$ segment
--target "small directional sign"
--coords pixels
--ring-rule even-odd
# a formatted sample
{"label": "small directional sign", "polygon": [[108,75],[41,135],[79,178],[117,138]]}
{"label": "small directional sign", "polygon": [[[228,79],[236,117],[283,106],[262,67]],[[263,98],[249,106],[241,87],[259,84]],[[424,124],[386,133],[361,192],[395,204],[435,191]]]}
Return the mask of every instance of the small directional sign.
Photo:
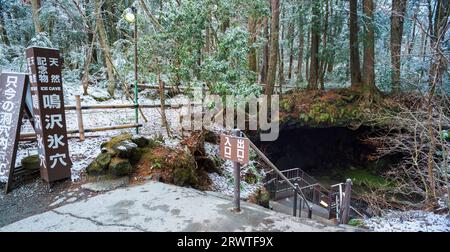
{"label": "small directional sign", "polygon": [[223,159],[228,160],[239,163],[244,165],[249,163],[249,140],[246,138],[227,135],[222,134],[220,137],[220,154]]}

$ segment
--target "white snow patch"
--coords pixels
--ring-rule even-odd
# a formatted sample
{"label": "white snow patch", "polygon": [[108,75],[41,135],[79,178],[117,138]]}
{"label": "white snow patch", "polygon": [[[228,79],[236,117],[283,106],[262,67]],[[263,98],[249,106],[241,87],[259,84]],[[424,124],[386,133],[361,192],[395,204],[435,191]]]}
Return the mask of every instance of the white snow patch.
{"label": "white snow patch", "polygon": [[396,211],[391,211],[381,217],[375,217],[364,221],[365,225],[372,230],[378,232],[450,232],[450,216],[441,215],[435,214],[431,212],[419,211],[408,211],[404,212]]}

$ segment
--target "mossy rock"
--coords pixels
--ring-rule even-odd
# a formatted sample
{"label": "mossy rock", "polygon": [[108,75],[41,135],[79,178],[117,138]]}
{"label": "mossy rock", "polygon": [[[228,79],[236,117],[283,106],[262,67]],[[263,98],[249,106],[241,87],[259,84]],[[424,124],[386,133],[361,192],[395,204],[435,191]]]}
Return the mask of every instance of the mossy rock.
{"label": "mossy rock", "polygon": [[360,122],[364,122],[364,115],[372,114],[370,107],[359,99],[356,99],[361,95],[349,89],[336,89],[338,90],[320,91],[302,91],[286,94],[280,102],[280,121],[284,124],[294,124],[299,126],[320,127],[338,126],[343,127],[351,126]]}
{"label": "mossy rock", "polygon": [[133,153],[136,153],[137,151],[138,145],[129,140],[124,140],[124,141],[117,143],[119,144],[114,145],[112,149],[115,151],[120,158],[125,158],[127,159],[131,157]]}
{"label": "mossy rock", "polygon": [[126,176],[130,174],[132,170],[132,166],[130,162],[126,159],[116,157],[112,159],[109,165],[108,172],[112,175],[117,177]]}
{"label": "mossy rock", "polygon": [[115,146],[120,143],[124,141],[131,141],[133,137],[131,134],[127,133],[122,133],[124,134],[121,134],[112,138],[108,141],[101,144],[101,149],[108,148],[112,149]]}
{"label": "mossy rock", "polygon": [[132,138],[131,141],[136,144],[139,148],[143,148],[149,146],[150,142],[150,140],[144,137],[140,136],[136,136]]}
{"label": "mossy rock", "polygon": [[39,156],[37,155],[31,155],[33,156],[29,156],[22,159],[21,162],[22,167],[27,170],[39,170],[40,168],[40,163]]}
{"label": "mossy rock", "polygon": [[110,164],[112,156],[108,153],[101,153],[87,168],[87,173],[90,175],[101,175],[105,174],[109,164]]}
{"label": "mossy rock", "polygon": [[187,151],[180,149],[174,149],[163,146],[159,146],[155,148],[146,148],[142,149],[142,156],[140,161],[137,166],[137,173],[141,176],[154,176],[159,177],[162,182],[173,184],[180,186],[185,186],[189,185],[195,187],[199,181],[196,175],[196,164],[194,158]]}

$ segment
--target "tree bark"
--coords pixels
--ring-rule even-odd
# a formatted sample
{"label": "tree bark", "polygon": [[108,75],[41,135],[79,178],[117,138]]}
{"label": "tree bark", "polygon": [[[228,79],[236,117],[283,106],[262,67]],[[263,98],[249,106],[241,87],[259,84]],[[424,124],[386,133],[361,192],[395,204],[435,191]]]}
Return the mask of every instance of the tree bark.
{"label": "tree bark", "polygon": [[356,88],[357,89],[361,88],[362,77],[361,76],[361,70],[360,63],[359,50],[358,31],[359,33],[358,22],[358,16],[357,9],[358,5],[357,0],[350,0],[350,8],[349,23],[350,39],[349,37],[350,45],[350,64],[351,80],[351,84],[352,88]]}
{"label": "tree bark", "polygon": [[[280,86],[285,82],[285,75],[284,48],[283,43],[279,44],[279,52],[278,57],[279,61],[278,68],[278,75]],[[285,25],[282,25],[282,23],[280,23],[281,37],[281,41],[284,41],[285,37]],[[284,19],[285,15],[284,11],[283,11],[279,14],[281,15],[281,19]]]}
{"label": "tree bark", "polygon": [[265,93],[267,95],[271,95],[273,94],[276,77],[278,59],[279,37],[279,30],[280,8],[280,0],[272,0],[272,18],[271,23],[270,46],[270,56],[269,60],[268,69],[267,83]]}
{"label": "tree bark", "polygon": [[393,93],[399,93],[401,89],[400,87],[401,65],[401,52],[404,22],[404,18],[406,11],[407,0],[392,0],[391,28],[391,42],[390,40],[391,47],[391,54],[392,74],[391,78],[392,90]]}
{"label": "tree bark", "polygon": [[318,89],[319,61],[318,56],[319,52],[320,34],[320,3],[317,1],[313,3],[312,12],[311,37],[311,59],[310,72],[310,76],[307,89],[314,90]]}
{"label": "tree bark", "polygon": [[437,0],[435,9],[433,25],[432,26],[433,28],[431,34],[431,47],[433,51],[436,55],[432,57],[432,61],[429,78],[430,83],[430,87],[434,85],[440,86],[443,81],[443,75],[447,68],[448,70],[448,61],[441,54],[444,50],[441,45],[444,40],[448,30],[448,24],[450,12],[450,4],[448,0]]}
{"label": "tree bark", "polygon": [[248,55],[248,59],[249,69],[254,72],[257,73],[257,60],[256,49],[254,45],[256,41],[256,32],[257,34],[256,27],[256,21],[255,16],[251,15],[248,19],[248,28],[249,34],[248,45],[250,49]]}
{"label": "tree bark", "polygon": [[10,44],[6,30],[5,25],[5,18],[6,14],[3,8],[3,5],[0,5],[0,32],[1,40],[2,40],[4,44],[8,46]]}
{"label": "tree bark", "polygon": [[268,17],[265,17],[263,23],[264,21],[264,37],[266,41],[264,44],[263,49],[263,62],[261,68],[261,83],[267,84],[268,65],[269,63],[269,43],[270,39],[269,34],[269,30]]}
{"label": "tree bark", "polygon": [[[306,58],[305,75],[306,81],[309,82],[310,74],[310,70],[309,72],[310,66],[310,62],[311,54],[312,53],[308,52]],[[306,47],[308,47],[310,46],[311,38],[311,29],[307,29],[308,31],[307,36],[307,40]]]}
{"label": "tree bark", "polygon": [[90,65],[94,56],[95,49],[96,33],[95,31],[94,31],[90,47],[89,48],[86,53],[86,57],[84,65],[84,71],[82,79],[83,95],[88,95],[89,80],[89,76],[90,72],[89,73],[90,67]]}
{"label": "tree bark", "polygon": [[[294,55],[294,38],[295,28],[294,23],[292,20],[289,24],[288,32],[289,50],[289,62],[288,75],[288,79],[291,80],[292,76],[293,69]],[[293,9],[292,15],[294,15],[294,11]]]}
{"label": "tree bark", "polygon": [[364,91],[371,95],[376,91],[375,80],[375,48],[374,19],[373,21],[374,15],[374,4],[373,0],[363,0],[364,6],[363,10],[365,15],[366,39],[366,43],[364,43],[364,62],[363,66],[364,80]]}
{"label": "tree bark", "polygon": [[304,47],[304,28],[303,30],[304,24],[304,19],[302,18],[300,19],[299,32],[299,40],[298,57],[297,76],[297,80],[298,82],[302,82],[303,80],[303,67]]}
{"label": "tree bark", "polygon": [[324,23],[323,34],[322,42],[323,46],[322,52],[322,60],[320,61],[319,74],[319,81],[321,90],[325,90],[324,83],[325,79],[325,75],[328,62],[329,59],[327,58],[328,56],[327,50],[328,42],[328,25],[330,13],[329,4],[329,0],[326,0],[326,8],[325,6],[326,11]]}
{"label": "tree bark", "polygon": [[35,31],[36,34],[42,32],[42,27],[41,29],[39,14],[41,6],[41,1],[39,0],[31,0],[32,8],[32,15]]}
{"label": "tree bark", "polygon": [[105,29],[103,20],[101,4],[101,0],[95,0],[96,12],[97,25],[98,35],[98,39],[100,43],[104,58],[105,58],[105,63],[107,68],[108,82],[108,93],[113,97],[114,97],[115,89],[115,78],[114,74],[111,54],[108,40]]}

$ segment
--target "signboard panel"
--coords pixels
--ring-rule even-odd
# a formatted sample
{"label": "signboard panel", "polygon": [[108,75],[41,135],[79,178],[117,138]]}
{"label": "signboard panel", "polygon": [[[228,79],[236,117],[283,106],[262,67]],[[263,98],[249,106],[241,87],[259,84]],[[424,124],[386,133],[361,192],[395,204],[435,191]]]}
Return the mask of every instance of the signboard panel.
{"label": "signboard panel", "polygon": [[36,135],[37,137],[42,179],[49,182],[65,179],[71,177],[71,169],[72,163],[69,155],[67,135],[66,120],[64,108],[64,101],[61,72],[62,66],[59,50],[47,48],[30,47],[26,51],[27,63],[31,86],[32,103],[34,118]]}
{"label": "signboard panel", "polygon": [[28,80],[28,76],[26,74],[16,73],[2,73],[0,76],[0,176],[9,177],[6,186],[6,192],[9,192],[11,186],[13,174],[15,166],[16,156],[20,134],[21,124],[24,108],[24,101],[26,94],[26,89]]}
{"label": "signboard panel", "polygon": [[249,163],[249,140],[246,138],[231,136],[222,134],[220,137],[220,154],[223,159],[230,160],[244,165]]}

